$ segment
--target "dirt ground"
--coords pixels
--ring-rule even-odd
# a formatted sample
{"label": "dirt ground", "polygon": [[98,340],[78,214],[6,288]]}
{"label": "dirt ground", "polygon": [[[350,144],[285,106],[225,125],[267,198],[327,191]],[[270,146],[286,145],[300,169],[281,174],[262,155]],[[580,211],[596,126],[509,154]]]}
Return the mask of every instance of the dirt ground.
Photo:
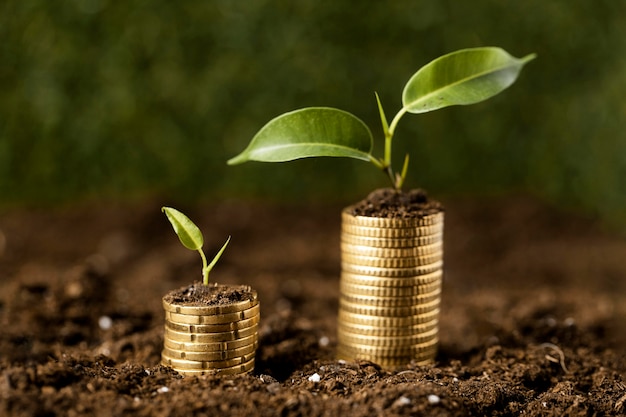
{"label": "dirt ground", "polygon": [[55,209],[5,210],[0,217],[0,416],[187,416],[234,415],[329,416],[412,415],[443,416],[517,415],[593,416],[626,414],[625,350],[626,334],[626,240],[602,228],[594,221],[550,208],[528,198],[514,197],[485,202],[459,199],[446,200],[445,264],[439,352],[434,366],[409,365],[390,371],[368,362],[353,363],[335,360],[338,296],[340,207],[297,207],[230,202],[209,206],[179,207],[204,229],[207,253],[213,254],[230,234],[233,240],[210,278],[221,283],[249,284],[258,291],[261,304],[261,326],[256,368],[252,374],[230,377],[184,377],[159,364],[164,320],[161,298],[166,292],[200,279],[200,258],[180,245],[160,209],[161,201],[126,204],[97,204]]}

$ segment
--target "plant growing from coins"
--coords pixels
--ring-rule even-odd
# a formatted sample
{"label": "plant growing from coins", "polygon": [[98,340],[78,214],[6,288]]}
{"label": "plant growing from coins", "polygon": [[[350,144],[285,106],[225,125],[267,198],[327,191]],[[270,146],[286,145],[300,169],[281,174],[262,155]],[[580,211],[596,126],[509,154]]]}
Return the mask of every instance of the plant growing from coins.
{"label": "plant growing from coins", "polygon": [[209,274],[223,253],[230,240],[230,236],[209,264],[202,248],[204,243],[204,238],[199,228],[183,213],[171,207],[162,207],[162,211],[164,212],[183,246],[191,250],[199,251],[202,261],[202,268],[203,284],[208,286],[209,280]]}
{"label": "plant growing from coins", "polygon": [[483,101],[499,93],[513,84],[525,64],[536,57],[533,53],[520,59],[513,57],[501,48],[484,47],[459,50],[435,59],[417,71],[405,85],[402,95],[402,107],[389,124],[378,93],[376,98],[384,135],[384,155],[378,158],[372,154],[373,136],[367,125],[356,116],[343,110],[326,107],[309,107],[282,114],[267,123],[253,138],[245,150],[227,162],[230,166],[248,161],[281,162],[310,157],[347,157],[369,162],[385,173],[396,191],[401,191],[408,171],[409,155],[405,156],[401,171],[397,172],[392,167],[392,142],[400,119],[407,113],[419,114],[455,105],[468,105]]}

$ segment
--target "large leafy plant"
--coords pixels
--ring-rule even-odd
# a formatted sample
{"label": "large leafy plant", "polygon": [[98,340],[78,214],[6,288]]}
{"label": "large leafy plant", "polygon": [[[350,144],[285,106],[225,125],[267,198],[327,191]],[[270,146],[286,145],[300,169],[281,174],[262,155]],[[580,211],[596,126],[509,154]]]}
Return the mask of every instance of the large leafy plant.
{"label": "large leafy plant", "polygon": [[256,134],[243,152],[228,161],[229,166],[249,161],[282,162],[303,158],[324,156],[335,157],[346,157],[368,161],[387,174],[395,190],[401,190],[408,170],[409,156],[405,156],[402,168],[399,173],[392,168],[392,146],[394,134],[401,118],[407,113],[423,113],[455,105],[467,105],[483,101],[499,93],[514,83],[524,65],[536,56],[532,54],[520,59],[513,57],[501,48],[484,47],[460,50],[443,56],[429,63],[416,72],[405,85],[402,97],[402,107],[389,124],[378,94],[376,98],[384,135],[384,155],[378,158],[372,154],[373,136],[367,125],[353,114],[335,108],[321,107],[304,108],[283,114],[270,121]]}

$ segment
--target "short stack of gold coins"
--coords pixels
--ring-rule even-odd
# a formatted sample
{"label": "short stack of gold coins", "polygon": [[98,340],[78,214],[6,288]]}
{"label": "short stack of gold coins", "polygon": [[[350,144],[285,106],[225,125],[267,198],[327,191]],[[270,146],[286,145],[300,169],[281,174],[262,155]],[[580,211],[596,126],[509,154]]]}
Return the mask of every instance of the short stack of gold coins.
{"label": "short stack of gold coins", "polygon": [[438,340],[438,321],[441,293],[443,258],[443,211],[414,218],[388,218],[355,216],[346,209],[342,214],[341,245],[342,270],[341,274],[338,328],[338,355],[340,359],[372,361],[384,367],[395,367],[411,363],[424,364],[432,363],[436,355]]}
{"label": "short stack of gold coins", "polygon": [[207,375],[211,374],[228,375],[247,373],[254,369],[256,348],[258,344],[258,324],[260,320],[260,308],[256,291],[249,289],[253,299],[230,303],[225,305],[199,306],[187,306],[170,303],[163,299],[165,314],[164,348],[162,352],[162,364],[171,367],[183,375]]}

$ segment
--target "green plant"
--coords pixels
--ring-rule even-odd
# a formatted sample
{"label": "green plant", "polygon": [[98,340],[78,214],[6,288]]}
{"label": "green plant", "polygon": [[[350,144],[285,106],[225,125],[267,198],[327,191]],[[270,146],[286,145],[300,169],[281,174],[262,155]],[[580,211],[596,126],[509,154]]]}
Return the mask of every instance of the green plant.
{"label": "green plant", "polygon": [[401,171],[396,173],[392,167],[392,142],[399,120],[407,113],[423,113],[454,105],[469,105],[485,100],[501,92],[513,83],[524,65],[536,56],[532,54],[520,59],[513,57],[501,48],[485,47],[459,50],[436,59],[418,70],[405,85],[402,97],[403,106],[389,124],[377,93],[376,98],[384,135],[384,156],[379,158],[372,155],[373,137],[368,125],[352,114],[339,109],[324,107],[309,107],[286,113],[271,120],[256,134],[243,152],[228,161],[229,166],[249,161],[282,162],[303,158],[324,156],[353,158],[369,162],[386,173],[395,189],[401,190],[408,170],[409,156],[405,156]]}
{"label": "green plant", "polygon": [[230,241],[230,236],[209,264],[202,248],[204,241],[203,235],[198,227],[183,213],[173,208],[167,207],[162,207],[162,210],[166,215],[181,243],[188,249],[198,251],[202,260],[202,272],[204,285],[208,285],[209,274],[221,256]]}

